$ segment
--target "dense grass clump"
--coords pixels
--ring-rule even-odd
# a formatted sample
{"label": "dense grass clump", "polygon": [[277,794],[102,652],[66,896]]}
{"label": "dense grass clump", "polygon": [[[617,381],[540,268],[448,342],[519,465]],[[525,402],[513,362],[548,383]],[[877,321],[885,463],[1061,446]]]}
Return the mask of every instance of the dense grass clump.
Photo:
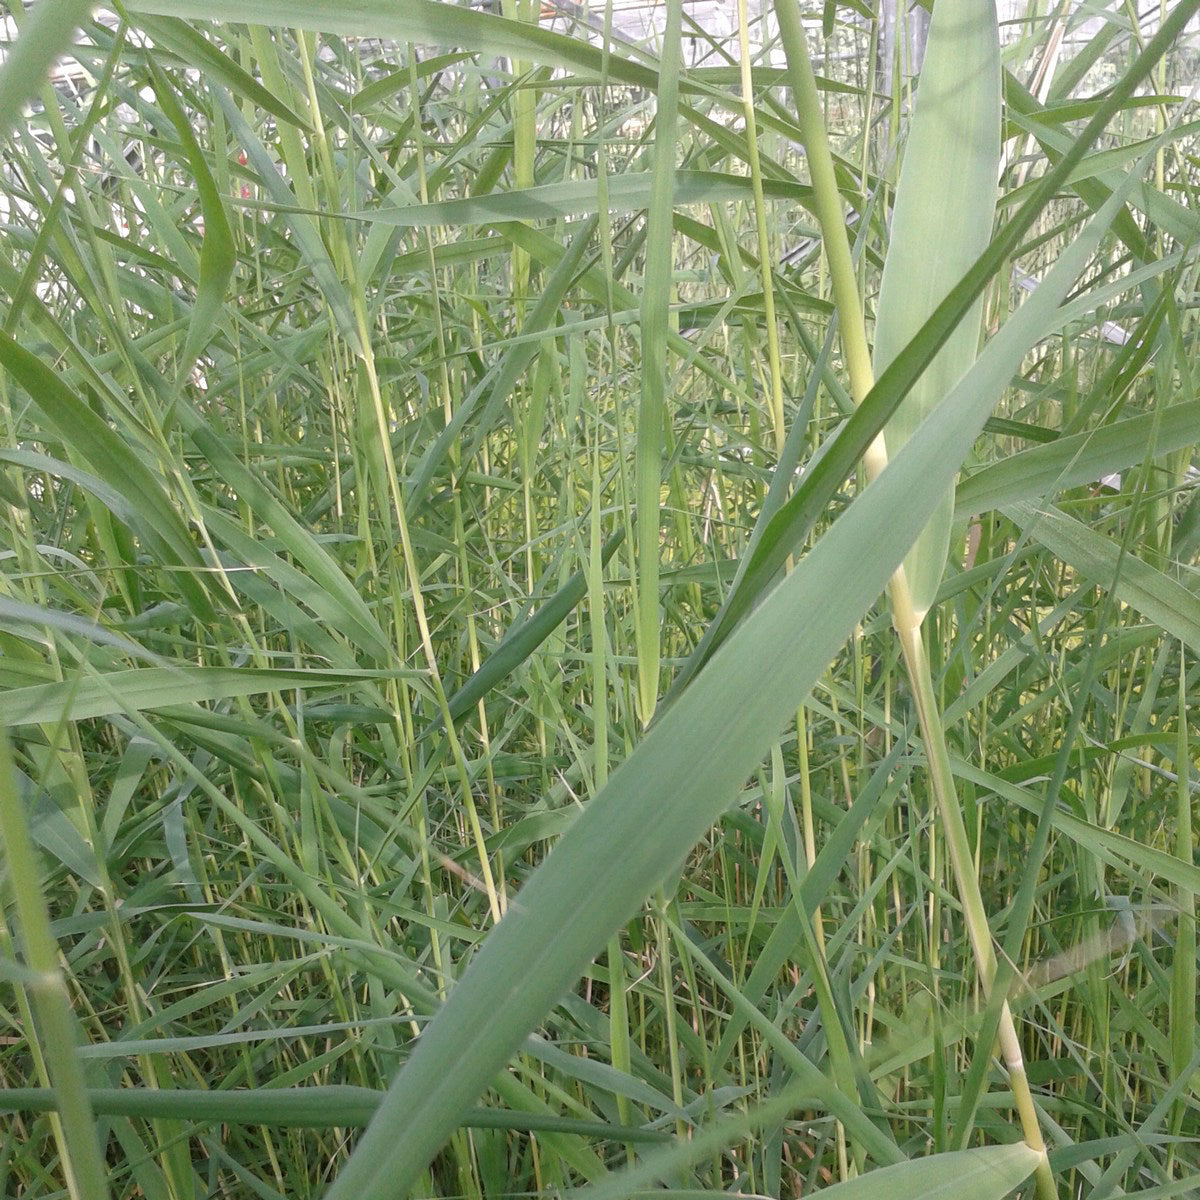
{"label": "dense grass clump", "polygon": [[42,0],[9,14],[15,43],[0,69],[0,830],[0,1195],[155,1200],[703,1194],[858,1197],[1183,1197],[1200,1192],[1194,713],[1200,695],[1200,401],[1196,393],[1198,1],[995,9],[993,0],[937,0],[918,81],[888,4],[737,4],[734,37],[710,37],[672,0],[655,46],[629,42],[610,7],[504,0],[496,11],[428,0],[136,0],[95,14],[79,0]]}

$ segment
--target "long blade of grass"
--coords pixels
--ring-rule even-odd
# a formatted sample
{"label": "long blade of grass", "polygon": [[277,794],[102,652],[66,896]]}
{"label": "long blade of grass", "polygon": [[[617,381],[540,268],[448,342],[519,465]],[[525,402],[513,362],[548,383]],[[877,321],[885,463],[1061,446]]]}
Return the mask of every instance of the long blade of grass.
{"label": "long blade of grass", "polygon": [[242,97],[266,112],[300,129],[311,130],[310,123],[257,80],[227,53],[181,20],[168,18],[157,18],[141,15],[140,25],[153,39],[156,47],[168,49],[187,63],[202,70],[209,76],[219,81],[233,93]]}
{"label": "long blade of grass", "polygon": [[1134,554],[1122,554],[1120,545],[1053,506],[1035,507],[1028,504],[1011,504],[1002,510],[1039,542],[1085,577],[1105,587],[1113,587],[1121,600],[1191,647],[1200,647],[1200,597]]}
{"label": "long blade of grass", "polygon": [[[96,1114],[185,1120],[204,1123],[264,1125],[273,1127],[323,1129],[366,1126],[385,1093],[374,1089],[347,1085],[315,1085],[296,1088],[201,1090],[197,1089],[89,1088],[83,1092]],[[463,1124],[470,1128],[511,1130],[525,1132],[559,1132],[584,1137],[655,1144],[670,1136],[662,1131],[561,1117],[551,1114],[522,1113],[493,1108],[476,1108],[466,1115]],[[61,1101],[53,1089],[7,1088],[0,1091],[0,1112],[56,1112]]]}
{"label": "long blade of grass", "polygon": [[194,178],[204,226],[196,294],[189,320],[187,335],[182,356],[181,372],[189,372],[200,354],[217,333],[224,314],[224,299],[236,262],[233,237],[223,201],[191,124],[175,96],[173,86],[163,71],[150,59],[158,100],[179,136]]}
{"label": "long blade of grass", "polygon": [[[991,243],[1000,159],[1001,90],[1000,47],[994,0],[941,0],[934,10],[897,192],[875,320],[874,371],[881,374],[926,322],[930,314]],[[936,409],[974,360],[980,343],[981,299],[967,312],[891,418],[884,435],[889,456],[893,456],[925,418]],[[933,602],[948,556],[954,493],[949,490],[904,562],[917,620],[921,620]]]}
{"label": "long blade of grass", "polygon": [[[1037,1164],[1037,1156],[1021,1143],[1009,1145],[981,1147],[935,1155],[874,1170],[851,1180],[822,1189],[819,1194],[840,1200],[1001,1200],[1028,1178]],[[677,1177],[679,1168],[764,1123],[782,1107],[779,1100],[695,1135],[694,1141],[650,1153],[638,1166],[596,1185],[568,1194],[581,1200],[622,1200],[635,1196],[699,1196],[713,1193],[691,1193],[670,1188],[652,1188],[656,1182]]]}
{"label": "long blade of grass", "polygon": [[340,671],[172,666],[105,673],[81,679],[14,689],[6,694],[4,718],[12,726],[69,720],[83,720],[133,711],[148,711],[279,690],[351,685],[374,673],[353,673]]}
{"label": "long blade of grass", "polygon": [[[600,204],[600,185],[595,180],[573,180],[481,194],[454,200],[356,211],[345,215],[350,219],[400,228],[421,228],[444,225],[490,224],[517,220],[550,219],[596,213]],[[732,174],[679,168],[672,171],[673,203],[678,206],[744,200],[753,196],[750,180]],[[655,202],[657,169],[619,174],[606,181],[604,199],[607,211],[621,213],[650,209]],[[789,180],[763,180],[764,194],[769,198],[806,204],[811,203],[811,190],[807,185]],[[286,211],[303,211],[291,207]]]}
{"label": "long blade of grass", "polygon": [[1145,457],[1148,435],[1158,426],[1154,444],[1156,458],[1195,444],[1200,433],[1200,401],[1187,401],[1172,405],[1160,414],[1150,413],[1061,438],[1053,442],[1021,451],[971,474],[960,483],[955,494],[955,511],[961,516],[981,513],[1055,491],[1097,482],[1137,464]]}
{"label": "long blade of grass", "polygon": [[601,50],[581,40],[540,28],[536,25],[471,8],[428,0],[309,0],[300,8],[283,0],[256,0],[252,14],[237,0],[136,0],[125,7],[132,13],[227,22],[245,22],[250,14],[259,25],[334,33],[349,37],[387,38],[405,42],[463,48],[574,69],[598,76],[605,68],[612,80],[652,88],[658,83],[652,56],[643,54],[644,63],[627,56],[613,56],[606,69]]}
{"label": "long blade of grass", "polygon": [[644,725],[649,722],[657,705],[660,671],[660,604],[659,587],[663,425],[666,413],[667,369],[667,341],[673,274],[673,218],[678,116],[678,80],[681,58],[682,0],[669,0],[655,129],[654,155],[646,239],[646,261],[641,308],[641,393],[637,424],[634,474],[636,509],[636,573],[635,586],[638,712]]}
{"label": "long blade of grass", "polygon": [[596,953],[719,815],[869,605],[877,598],[937,503],[1004,387],[1094,248],[1119,206],[1115,200],[1079,235],[1040,287],[995,337],[948,400],[936,424],[927,422],[790,576],[728,640],[689,689],[651,731],[532,876],[505,919],[495,928],[397,1076],[378,1115],[327,1194],[327,1200],[372,1200],[408,1190],[469,1105]]}
{"label": "long blade of grass", "polygon": [[[467,715],[479,701],[502,682],[560,627],[562,623],[586,595],[588,585],[586,571],[581,571],[572,576],[536,613],[510,627],[492,653],[460,688],[447,699],[447,706],[452,717],[457,720]],[[620,530],[604,542],[597,555],[600,568],[605,567],[624,539],[624,531]],[[430,734],[440,727],[439,717],[429,728]]]}

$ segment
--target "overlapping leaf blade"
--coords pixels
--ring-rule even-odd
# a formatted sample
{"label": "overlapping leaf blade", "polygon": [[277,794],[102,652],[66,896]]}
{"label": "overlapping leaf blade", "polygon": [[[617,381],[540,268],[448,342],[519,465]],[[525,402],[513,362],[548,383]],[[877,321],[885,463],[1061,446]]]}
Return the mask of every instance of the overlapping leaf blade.
{"label": "overlapping leaf blade", "polygon": [[[874,355],[875,375],[882,374],[989,244],[994,216],[1000,157],[1000,49],[994,0],[940,0],[934,12],[891,222],[890,235],[876,311]],[[979,347],[981,300],[966,314],[893,416],[884,436],[889,454],[894,455],[970,367]],[[953,504],[952,492],[947,491],[904,563],[918,619],[932,604],[947,559]]]}

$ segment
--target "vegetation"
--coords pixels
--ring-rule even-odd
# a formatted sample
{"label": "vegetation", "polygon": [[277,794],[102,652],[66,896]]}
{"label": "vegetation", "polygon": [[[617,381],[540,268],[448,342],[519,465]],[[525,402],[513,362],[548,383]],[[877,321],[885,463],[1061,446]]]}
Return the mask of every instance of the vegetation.
{"label": "vegetation", "polygon": [[77,0],[11,7],[17,41],[0,70],[4,237],[0,255],[0,895],[0,1194],[43,1200],[559,1195],[926,1197],[1184,1197],[1200,1191],[1193,709],[1200,694],[1200,400],[1196,396],[1196,1],[1043,6],[1002,24],[990,0],[937,0],[918,86],[869,5],[738,4],[736,38],[709,37],[671,0],[656,53],[614,33],[612,5],[570,6],[551,24],[532,0],[486,10],[428,0],[126,0],[101,20]]}

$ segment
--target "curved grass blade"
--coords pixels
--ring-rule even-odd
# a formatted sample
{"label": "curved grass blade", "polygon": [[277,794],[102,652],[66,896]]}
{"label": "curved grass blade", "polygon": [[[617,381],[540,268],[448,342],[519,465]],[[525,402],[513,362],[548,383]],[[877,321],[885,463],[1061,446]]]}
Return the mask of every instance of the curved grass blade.
{"label": "curved grass blade", "polygon": [[156,18],[142,15],[138,23],[153,39],[156,45],[170,50],[186,63],[203,71],[205,75],[221,82],[231,91],[279,119],[299,129],[311,131],[311,124],[260,83],[222,50],[180,19]]}
{"label": "curved grass blade", "polygon": [[198,282],[182,356],[180,379],[185,379],[199,356],[217,331],[223,315],[224,297],[236,263],[236,255],[232,233],[221,196],[191,124],[175,96],[173,84],[150,56],[148,61],[155,84],[156,98],[179,136],[194,179],[204,225],[204,232],[200,253]]}
{"label": "curved grass blade", "polygon": [[93,474],[62,460],[30,450],[15,448],[0,448],[0,462],[7,462],[32,472],[42,472],[69,481],[102,503],[111,513],[125,524],[133,526],[137,520],[136,510],[122,493]]}
{"label": "curved grass blade", "polygon": [[[15,600],[0,595],[0,626],[31,627],[38,630],[51,629],[63,634],[82,638],[89,642],[114,648],[134,658],[159,663],[164,660],[125,637],[77,615]],[[4,714],[6,720],[11,720],[7,708]]]}
{"label": "curved grass blade", "polygon": [[[517,220],[554,219],[597,213],[601,203],[600,185],[595,180],[572,180],[470,196],[455,200],[361,210],[346,214],[346,218],[401,228],[422,228],[444,225],[492,224]],[[749,179],[721,172],[680,169],[673,172],[674,205],[708,204],[749,199],[752,193]],[[635,171],[610,177],[606,184],[604,207],[613,214],[649,209],[654,201],[654,171]],[[764,193],[768,198],[807,204],[811,198],[811,187],[788,180],[764,180]]]}
{"label": "curved grass blade", "polygon": [[[934,1155],[888,1166],[821,1190],[818,1195],[849,1200],[1001,1200],[1022,1183],[1037,1165],[1038,1156],[1022,1143],[990,1146]],[[697,1196],[715,1194],[652,1189],[656,1181],[676,1178],[681,1168],[767,1123],[771,1116],[787,1115],[784,1096],[736,1118],[727,1120],[695,1135],[692,1141],[651,1152],[639,1165],[603,1182],[568,1194],[578,1200],[622,1200],[635,1196]]]}
{"label": "curved grass blade", "polygon": [[627,1197],[707,1196],[721,1193],[677,1191],[660,1187],[664,1181],[678,1179],[691,1165],[717,1153],[764,1126],[780,1120],[809,1100],[803,1085],[793,1085],[771,1099],[747,1111],[715,1121],[692,1133],[691,1137],[661,1148],[645,1156],[636,1164],[588,1187],[567,1192],[567,1200],[623,1200]]}
{"label": "curved grass blade", "polygon": [[594,76],[605,74],[614,81],[652,89],[658,85],[657,67],[650,55],[644,55],[645,62],[637,62],[629,55],[613,55],[606,64],[602,50],[586,42],[524,22],[454,4],[423,0],[307,0],[300,6],[289,0],[256,0],[252,12],[239,0],[135,0],[125,6],[130,13],[190,19],[245,23],[251,17],[256,24],[339,34],[348,37],[389,38],[399,41],[466,49],[578,70]]}
{"label": "curved grass blade", "polygon": [[1038,1164],[1039,1156],[1022,1142],[1008,1145],[987,1146],[935,1155],[884,1168],[823,1190],[820,1194],[836,1200],[897,1200],[904,1197],[919,1197],[923,1200],[1001,1200],[1028,1178]]}

